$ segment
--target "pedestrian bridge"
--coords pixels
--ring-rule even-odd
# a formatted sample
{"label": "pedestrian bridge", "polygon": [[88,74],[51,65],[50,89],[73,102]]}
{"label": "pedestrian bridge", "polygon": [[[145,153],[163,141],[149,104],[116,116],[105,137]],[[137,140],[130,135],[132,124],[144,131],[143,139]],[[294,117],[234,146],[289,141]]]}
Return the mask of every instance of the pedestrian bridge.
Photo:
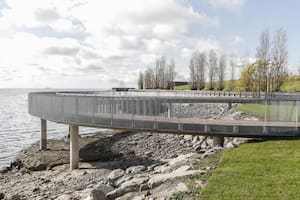
{"label": "pedestrian bridge", "polygon": [[[29,114],[41,118],[41,148],[46,150],[46,120],[62,123],[70,125],[71,139],[71,150],[76,147],[76,137],[78,142],[78,126],[84,126],[117,129],[122,129],[136,131],[161,132],[179,134],[189,134],[228,137],[293,137],[299,135],[298,122],[300,113],[298,103],[299,96],[295,94],[289,94],[277,93],[270,95],[256,95],[252,93],[239,93],[212,91],[181,91],[133,90],[120,92],[114,91],[101,91],[45,92],[29,93]],[[215,105],[217,103],[226,104],[230,108],[233,103],[245,104],[261,104],[259,112],[264,114],[260,121],[248,120],[234,120],[206,119],[201,116],[189,116],[188,113],[193,111],[186,109],[196,105],[211,104]],[[75,152],[74,156],[75,160],[71,168],[78,168],[78,156]]]}

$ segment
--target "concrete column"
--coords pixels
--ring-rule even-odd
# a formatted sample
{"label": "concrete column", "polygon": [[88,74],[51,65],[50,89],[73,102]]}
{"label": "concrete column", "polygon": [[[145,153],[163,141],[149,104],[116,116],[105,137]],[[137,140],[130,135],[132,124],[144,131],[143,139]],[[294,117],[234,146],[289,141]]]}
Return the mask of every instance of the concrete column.
{"label": "concrete column", "polygon": [[41,119],[41,128],[40,143],[40,150],[47,150],[47,121],[45,119]]}
{"label": "concrete column", "polygon": [[214,136],[213,139],[213,146],[218,146],[223,147],[224,143],[224,137],[218,136]]}
{"label": "concrete column", "polygon": [[79,165],[79,129],[78,125],[71,125],[71,124],[69,125],[70,131],[70,170],[77,169]]}
{"label": "concrete column", "polygon": [[169,119],[172,115],[172,104],[170,103],[168,103],[168,117]]}

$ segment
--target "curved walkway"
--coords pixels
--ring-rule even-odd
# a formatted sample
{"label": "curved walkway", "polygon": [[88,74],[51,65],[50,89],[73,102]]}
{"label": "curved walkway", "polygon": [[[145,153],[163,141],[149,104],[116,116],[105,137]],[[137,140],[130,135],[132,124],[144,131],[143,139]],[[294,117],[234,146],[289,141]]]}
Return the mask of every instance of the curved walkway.
{"label": "curved walkway", "polygon": [[177,104],[210,103],[228,103],[229,107],[233,103],[259,103],[270,104],[271,102],[298,105],[298,96],[284,95],[275,95],[267,98],[254,96],[249,93],[240,93],[236,94],[221,92],[212,93],[195,91],[131,91],[125,92],[102,91],[98,92],[55,92],[33,93],[29,93],[29,113],[34,116],[41,118],[41,149],[46,149],[46,120],[62,123],[70,124],[71,140],[71,149],[75,148],[73,152],[73,167],[71,161],[71,168],[78,168],[78,157],[76,148],[78,148],[78,126],[85,126],[140,131],[163,132],[179,134],[194,134],[214,136],[245,137],[292,137],[299,135],[298,126],[298,121],[290,122],[270,121],[272,122],[258,121],[228,120],[211,120],[192,118],[181,118],[173,116],[172,109],[173,105]]}

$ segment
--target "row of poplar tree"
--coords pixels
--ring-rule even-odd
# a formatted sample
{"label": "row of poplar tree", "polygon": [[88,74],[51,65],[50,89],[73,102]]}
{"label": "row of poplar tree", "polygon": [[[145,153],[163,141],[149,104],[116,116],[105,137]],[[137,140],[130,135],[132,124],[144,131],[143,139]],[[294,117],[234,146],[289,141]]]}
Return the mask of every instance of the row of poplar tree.
{"label": "row of poplar tree", "polygon": [[[242,67],[243,69],[240,77],[239,86],[239,90],[250,91],[279,91],[280,87],[283,83],[287,75],[287,61],[288,57],[287,44],[287,33],[282,29],[274,31],[272,39],[268,30],[262,32],[259,39],[259,45],[256,50],[256,61],[251,64],[240,63],[239,66],[236,63],[236,59],[231,55],[228,63],[225,55],[218,55],[215,50],[211,50],[207,53],[197,51],[192,54],[189,65],[190,79],[190,87],[194,90],[201,90],[205,88],[212,90],[216,89],[222,91],[225,87],[225,73],[230,72],[230,82],[229,89],[234,91],[234,79],[236,68],[237,67]],[[174,61],[167,62],[165,57],[162,57],[156,60],[156,64],[154,68],[147,68],[144,72],[139,74],[138,83],[138,87],[141,89],[174,89],[174,81],[176,74]],[[229,63],[230,69],[226,70]]]}

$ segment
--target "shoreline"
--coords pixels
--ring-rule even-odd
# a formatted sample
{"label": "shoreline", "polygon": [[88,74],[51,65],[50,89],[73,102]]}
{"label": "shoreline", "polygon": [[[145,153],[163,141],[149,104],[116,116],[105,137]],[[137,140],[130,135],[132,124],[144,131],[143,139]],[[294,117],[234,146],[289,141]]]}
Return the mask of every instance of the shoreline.
{"label": "shoreline", "polygon": [[[100,194],[107,199],[132,199],[139,196],[145,196],[141,199],[148,199],[171,198],[174,193],[181,192],[189,190],[186,181],[193,177],[207,172],[215,167],[206,166],[199,169],[198,163],[207,157],[223,149],[223,148],[212,146],[212,141],[209,137],[184,135],[161,134],[157,133],[153,134],[144,132],[140,133],[124,132],[117,131],[111,136],[97,135],[80,139],[80,143],[83,148],[81,152],[80,170],[69,171],[68,156],[68,141],[63,140],[49,140],[49,150],[45,152],[38,150],[38,144],[36,143],[29,148],[23,151],[18,155],[17,160],[21,165],[17,165],[12,169],[0,174],[0,185],[4,185],[0,190],[8,199],[15,195],[19,195],[20,199],[69,199],[76,198],[83,199],[88,196],[92,196],[93,191]],[[248,141],[244,139],[230,139],[226,138],[224,148],[233,148],[240,143]]]}

